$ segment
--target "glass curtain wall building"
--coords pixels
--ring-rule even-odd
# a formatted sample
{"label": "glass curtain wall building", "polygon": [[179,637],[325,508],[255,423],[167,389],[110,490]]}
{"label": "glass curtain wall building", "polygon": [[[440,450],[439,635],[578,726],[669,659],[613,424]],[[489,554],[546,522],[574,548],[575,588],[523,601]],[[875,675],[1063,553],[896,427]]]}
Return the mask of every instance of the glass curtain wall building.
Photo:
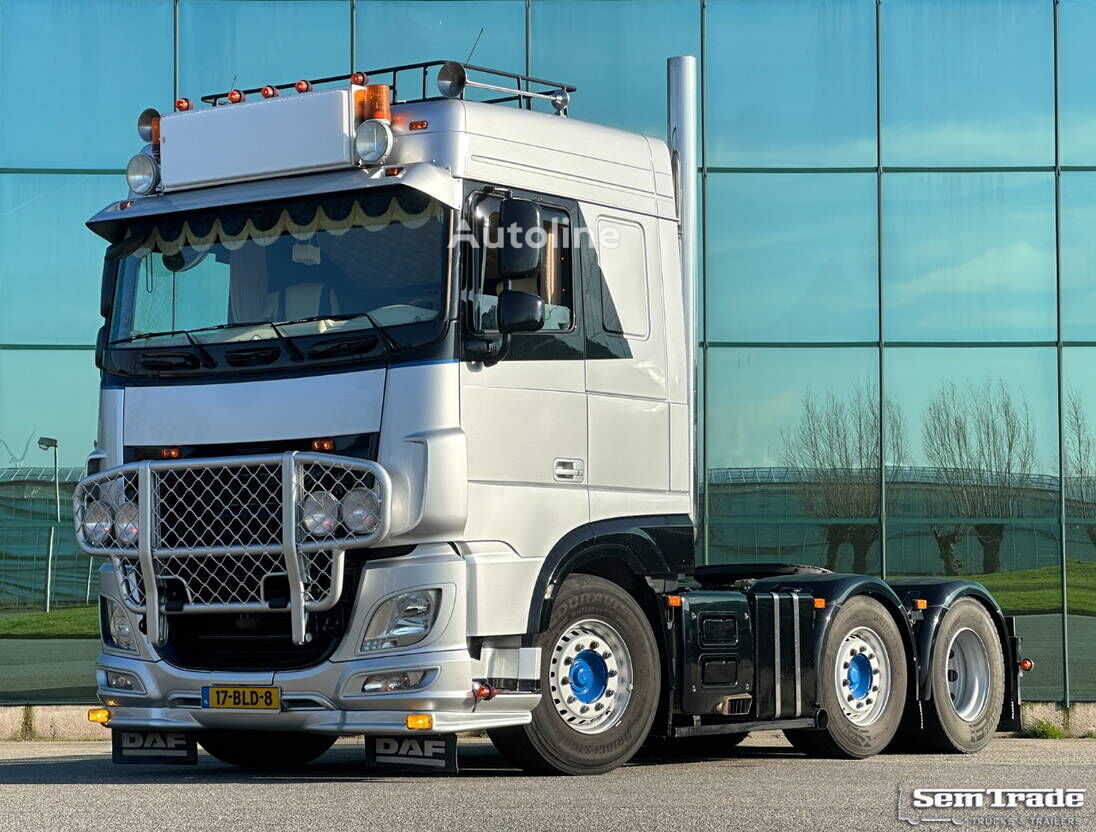
{"label": "glass curtain wall building", "polygon": [[[1096,340],[1096,88],[1093,84],[1096,0],[270,0],[4,0],[0,7],[0,236],[0,679],[0,702],[87,700],[94,641],[50,640],[53,671],[42,670],[43,642],[11,637],[29,608],[68,606],[85,604],[89,563],[75,551],[66,500],[94,438],[97,377],[93,364],[102,245],[82,221],[124,191],[121,166],[139,147],[133,121],[144,106],[167,110],[175,97],[437,58],[464,59],[578,84],[571,115],[660,136],[665,132],[665,57],[697,54],[703,74],[701,360],[704,527],[697,558],[706,562],[782,560],[890,575],[977,575],[1015,615],[1039,671],[1028,676],[1028,699],[1096,699],[1096,672],[1084,658],[1096,636],[1096,373],[1089,369]],[[39,436],[58,440],[58,466],[37,444]]]}

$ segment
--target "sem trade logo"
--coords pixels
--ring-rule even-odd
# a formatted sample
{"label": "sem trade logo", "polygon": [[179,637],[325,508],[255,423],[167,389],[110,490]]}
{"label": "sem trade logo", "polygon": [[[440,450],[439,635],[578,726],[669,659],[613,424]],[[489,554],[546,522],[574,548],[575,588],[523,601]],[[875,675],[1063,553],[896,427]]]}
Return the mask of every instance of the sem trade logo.
{"label": "sem trade logo", "polygon": [[914,788],[907,797],[903,787],[898,786],[897,819],[912,826],[927,824],[946,824],[954,826],[999,827],[1031,826],[1046,827],[1081,826],[1085,820],[1074,812],[1084,807],[1087,789],[1081,788],[979,788],[955,789]]}

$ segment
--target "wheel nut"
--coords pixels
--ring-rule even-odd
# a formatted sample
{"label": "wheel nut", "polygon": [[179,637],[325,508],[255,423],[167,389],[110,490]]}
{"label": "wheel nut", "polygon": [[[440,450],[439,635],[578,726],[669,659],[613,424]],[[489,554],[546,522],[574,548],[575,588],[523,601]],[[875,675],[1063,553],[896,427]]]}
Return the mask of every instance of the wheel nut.
{"label": "wheel nut", "polygon": [[863,707],[863,703],[861,702],[857,702],[856,705],[857,708],[860,709]]}
{"label": "wheel nut", "polygon": [[611,652],[607,650],[601,654],[603,659],[609,659],[611,656]]}
{"label": "wheel nut", "polygon": [[560,681],[561,685],[569,685],[570,681],[568,677],[563,677]]}
{"label": "wheel nut", "polygon": [[847,697],[847,701],[851,702],[854,698],[852,695],[848,695]]}
{"label": "wheel nut", "polygon": [[571,657],[566,657],[564,660],[564,665],[571,665],[573,661]]}
{"label": "wheel nut", "polygon": [[595,650],[600,646],[598,641],[592,641],[590,645],[590,650]]}
{"label": "wheel nut", "polygon": [[589,707],[585,705],[581,707],[580,712],[582,713],[586,713],[589,711]]}
{"label": "wheel nut", "polygon": [[869,705],[872,704],[873,700],[869,698],[865,700],[865,704]]}
{"label": "wheel nut", "polygon": [[578,643],[575,648],[576,652],[582,652],[585,648],[584,644]]}
{"label": "wheel nut", "polygon": [[570,696],[568,697],[567,698],[567,704],[571,704],[575,702],[575,698],[574,696]]}
{"label": "wheel nut", "polygon": [[603,707],[604,707],[602,703],[596,703],[595,706],[595,710],[599,711],[603,709]]}
{"label": "wheel nut", "polygon": [[607,697],[611,697],[615,695],[613,690],[610,689],[605,691],[604,696]]}
{"label": "wheel nut", "polygon": [[857,654],[857,650],[853,649],[851,650],[850,651],[850,656],[851,656],[855,657]]}
{"label": "wheel nut", "polygon": [[610,678],[617,676],[617,671],[615,670],[609,669],[607,675]]}
{"label": "wheel nut", "polygon": [[850,663],[848,662],[844,662],[843,665],[843,669],[847,669],[850,667]]}
{"label": "wheel nut", "polygon": [[866,647],[862,646],[858,648],[860,653],[865,653],[867,649]]}
{"label": "wheel nut", "polygon": [[845,680],[842,680],[842,686],[845,687],[849,686],[849,682],[846,678]]}
{"label": "wheel nut", "polygon": [[880,671],[879,670],[878,668],[873,668],[872,673],[873,671],[873,675],[878,675]]}
{"label": "wheel nut", "polygon": [[872,686],[871,690],[873,691],[871,692],[878,692],[879,689],[878,686]]}

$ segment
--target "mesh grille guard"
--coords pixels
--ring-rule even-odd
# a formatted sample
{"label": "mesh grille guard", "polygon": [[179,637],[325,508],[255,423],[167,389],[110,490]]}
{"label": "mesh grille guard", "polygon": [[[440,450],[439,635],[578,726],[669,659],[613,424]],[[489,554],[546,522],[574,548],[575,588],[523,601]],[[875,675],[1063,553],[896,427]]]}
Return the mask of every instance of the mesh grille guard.
{"label": "mesh grille guard", "polygon": [[[304,644],[308,613],[331,609],[342,591],[345,550],[377,545],[388,533],[392,492],[389,474],[376,462],[314,453],[290,452],[274,455],[134,462],[87,477],[78,484],[73,495],[77,543],[88,554],[112,558],[128,609],[145,614],[147,635],[155,645],[164,643],[163,613],[264,612],[289,607],[293,643]],[[372,493],[379,508],[372,531],[355,533],[340,521],[325,527],[307,527],[301,507],[308,494],[329,494],[337,506],[352,489]],[[137,537],[129,541],[117,531],[121,507],[135,506]]]}

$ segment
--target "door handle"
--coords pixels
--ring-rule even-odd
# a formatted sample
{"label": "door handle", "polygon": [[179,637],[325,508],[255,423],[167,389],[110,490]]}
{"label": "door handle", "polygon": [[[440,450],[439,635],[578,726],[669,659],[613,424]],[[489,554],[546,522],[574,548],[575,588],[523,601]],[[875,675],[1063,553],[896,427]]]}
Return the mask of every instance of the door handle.
{"label": "door handle", "polygon": [[563,482],[582,482],[584,479],[584,464],[582,460],[569,458],[559,458],[554,461],[554,467],[553,471],[555,480]]}

